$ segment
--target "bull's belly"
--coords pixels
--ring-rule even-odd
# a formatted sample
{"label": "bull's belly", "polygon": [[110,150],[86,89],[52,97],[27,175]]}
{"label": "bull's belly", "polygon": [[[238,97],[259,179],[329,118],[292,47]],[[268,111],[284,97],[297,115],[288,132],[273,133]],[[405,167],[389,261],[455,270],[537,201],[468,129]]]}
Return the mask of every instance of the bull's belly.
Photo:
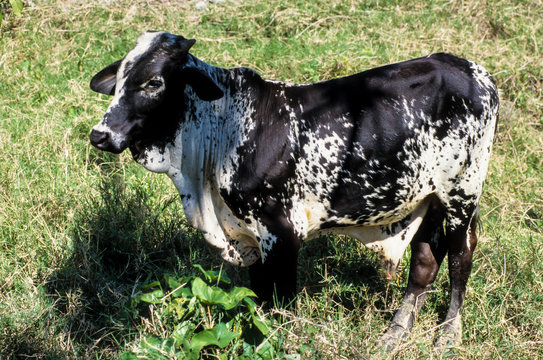
{"label": "bull's belly", "polygon": [[[425,199],[398,207],[390,214],[376,214],[382,221],[366,223],[360,225],[349,219],[332,219],[335,225],[323,229],[321,225],[331,219],[327,214],[327,208],[324,204],[314,201],[308,202],[307,196],[304,201],[298,201],[292,209],[290,218],[294,231],[301,239],[308,240],[315,237],[328,234],[344,234],[358,239],[369,248],[379,253],[386,271],[390,274],[394,272],[405,250],[420,226],[429,206],[429,200]],[[237,218],[226,204],[217,197],[215,203],[207,206],[199,207],[201,214],[199,218],[204,219],[203,223],[193,224],[203,232],[204,237],[208,242],[222,250],[221,256],[227,261],[235,265],[248,266],[258,261],[264,261],[267,255],[277,240],[276,234],[273,227],[268,227],[257,218],[251,218],[249,222]],[[202,199],[201,204],[207,204]],[[213,198],[208,201],[213,203]]]}
{"label": "bull's belly", "polygon": [[[395,271],[407,247],[410,243],[420,226],[429,207],[429,200],[424,200],[418,204],[403,217],[386,222],[373,225],[357,225],[346,223],[338,223],[337,226],[324,229],[320,229],[315,225],[311,230],[311,218],[308,219],[309,229],[308,227],[307,239],[311,239],[319,236],[333,234],[341,234],[350,236],[357,239],[370,249],[378,253],[387,274],[391,276]],[[315,213],[306,209],[306,214],[310,215]]]}

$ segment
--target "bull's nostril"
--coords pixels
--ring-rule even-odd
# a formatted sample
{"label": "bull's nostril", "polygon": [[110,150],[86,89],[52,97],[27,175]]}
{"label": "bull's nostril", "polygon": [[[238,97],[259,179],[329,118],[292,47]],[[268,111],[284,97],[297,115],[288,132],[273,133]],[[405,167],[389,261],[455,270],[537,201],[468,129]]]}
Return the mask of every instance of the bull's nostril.
{"label": "bull's nostril", "polygon": [[111,152],[116,154],[120,153],[128,146],[125,138],[121,138],[118,134],[112,133],[108,131],[101,131],[93,129],[90,134],[89,138],[92,145],[97,148],[101,150]]}
{"label": "bull's nostril", "polygon": [[103,143],[109,138],[109,134],[105,132],[98,131],[93,129],[91,132],[90,136],[90,140],[93,145],[97,145]]}

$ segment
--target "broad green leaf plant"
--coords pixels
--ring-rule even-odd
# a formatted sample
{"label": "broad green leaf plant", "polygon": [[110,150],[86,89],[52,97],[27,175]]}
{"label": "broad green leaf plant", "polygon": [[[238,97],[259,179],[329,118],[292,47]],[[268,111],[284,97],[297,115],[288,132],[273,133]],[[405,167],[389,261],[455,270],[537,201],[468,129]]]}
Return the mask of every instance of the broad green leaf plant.
{"label": "broad green leaf plant", "polygon": [[231,281],[223,271],[204,270],[199,264],[194,266],[201,271],[202,277],[188,276],[179,278],[167,275],[160,281],[147,281],[132,298],[132,307],[137,310],[148,306],[153,315],[158,314],[164,329],[164,334],[148,336],[140,341],[136,348],[123,354],[121,359],[195,359],[212,357],[222,359],[270,359],[279,357],[279,345],[271,329],[271,320],[260,315],[259,310],[254,300],[256,296],[252,290],[244,287],[231,286]]}

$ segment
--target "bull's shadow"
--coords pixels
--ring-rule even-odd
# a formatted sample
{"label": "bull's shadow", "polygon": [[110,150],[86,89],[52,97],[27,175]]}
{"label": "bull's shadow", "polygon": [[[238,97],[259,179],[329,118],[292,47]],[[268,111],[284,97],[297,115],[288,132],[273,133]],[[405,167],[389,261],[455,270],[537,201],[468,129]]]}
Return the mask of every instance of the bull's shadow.
{"label": "bull's shadow", "polygon": [[[126,185],[115,161],[111,160],[100,165],[101,177],[98,197],[85,199],[80,211],[76,214],[72,233],[73,251],[62,267],[48,278],[47,291],[55,300],[55,310],[66,322],[65,328],[73,342],[83,350],[89,346],[100,348],[105,352],[119,347],[117,339],[136,333],[136,319],[130,306],[130,299],[137,287],[148,279],[160,279],[166,273],[173,273],[179,276],[198,273],[192,264],[199,264],[206,268],[218,269],[222,266],[238,286],[249,286],[247,270],[235,268],[223,263],[217,250],[207,245],[199,232],[188,226],[182,214],[182,204],[174,189],[168,200],[157,200],[145,183]],[[340,293],[334,294],[326,293],[331,278],[337,283],[349,284],[353,289],[363,288],[372,293],[385,293],[386,285],[379,274],[376,261],[359,250],[361,245],[352,240],[321,237],[305,244],[300,255],[298,280],[299,288],[313,297],[331,296],[333,301],[351,309],[364,304],[364,296],[354,303],[353,297]]]}
{"label": "bull's shadow", "polygon": [[[49,277],[46,290],[54,300],[54,308],[76,348],[84,349],[95,348],[106,354],[120,346],[117,339],[124,339],[131,334],[137,334],[135,324],[140,321],[133,314],[130,304],[131,297],[137,287],[149,279],[161,279],[165,273],[184,275],[198,272],[192,264],[200,264],[205,268],[219,268],[222,264],[219,254],[208,247],[199,233],[188,226],[182,214],[182,206],[177,192],[173,191],[169,198],[155,196],[147,184],[141,183],[127,185],[113,156],[101,152],[99,161],[100,183],[97,197],[89,196],[81,200],[83,204],[74,216],[74,225],[72,231],[73,249],[61,268]],[[79,354],[86,357],[90,354]]]}
{"label": "bull's shadow", "polygon": [[[390,299],[386,297],[390,291],[390,284],[384,280],[377,254],[364,247],[360,241],[343,235],[323,236],[305,243],[300,254],[298,269],[298,287],[312,297],[326,296],[327,300],[351,310],[369,305],[375,306],[380,310],[384,310],[388,307],[387,303]],[[368,300],[376,296],[376,301]]]}

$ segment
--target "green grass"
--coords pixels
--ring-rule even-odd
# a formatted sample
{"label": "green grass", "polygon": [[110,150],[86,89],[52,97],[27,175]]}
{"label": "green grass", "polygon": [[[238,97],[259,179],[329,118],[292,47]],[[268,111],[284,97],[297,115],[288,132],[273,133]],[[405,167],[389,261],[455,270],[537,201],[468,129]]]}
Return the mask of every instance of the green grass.
{"label": "green grass", "polygon": [[[184,275],[197,274],[192,263],[216,270],[223,266],[217,252],[207,247],[199,233],[186,226],[177,193],[166,177],[146,172],[126,154],[115,156],[96,151],[88,143],[88,133],[105,112],[109,98],[90,92],[88,81],[100,68],[122,57],[146,29],[166,30],[199,40],[191,51],[203,60],[223,67],[250,66],[269,78],[298,82],[315,81],[355,73],[372,67],[440,51],[451,52],[481,63],[496,77],[502,103],[498,132],[481,207],[480,240],[465,305],[463,343],[456,351],[456,357],[471,359],[543,359],[543,94],[543,6],[540,1],[493,0],[489,1],[340,1],[232,0],[208,4],[207,10],[196,10],[196,2],[128,1],[89,2],[44,0],[25,7],[21,17],[16,17],[2,4],[3,21],[0,27],[0,319],[0,358],[117,358],[147,336],[164,332],[156,318],[138,314],[130,306],[132,294],[148,279],[160,279],[166,274]],[[295,310],[272,309],[267,316],[276,320],[274,330],[286,353],[304,359],[381,357],[374,345],[400,303],[406,282],[407,264],[404,260],[397,278],[389,284],[381,278],[377,258],[350,238],[318,239],[305,245],[299,267],[300,294]],[[444,265],[410,338],[395,354],[397,358],[440,358],[430,348],[448,303],[448,275]],[[247,285],[246,271],[223,265],[237,285]]]}

